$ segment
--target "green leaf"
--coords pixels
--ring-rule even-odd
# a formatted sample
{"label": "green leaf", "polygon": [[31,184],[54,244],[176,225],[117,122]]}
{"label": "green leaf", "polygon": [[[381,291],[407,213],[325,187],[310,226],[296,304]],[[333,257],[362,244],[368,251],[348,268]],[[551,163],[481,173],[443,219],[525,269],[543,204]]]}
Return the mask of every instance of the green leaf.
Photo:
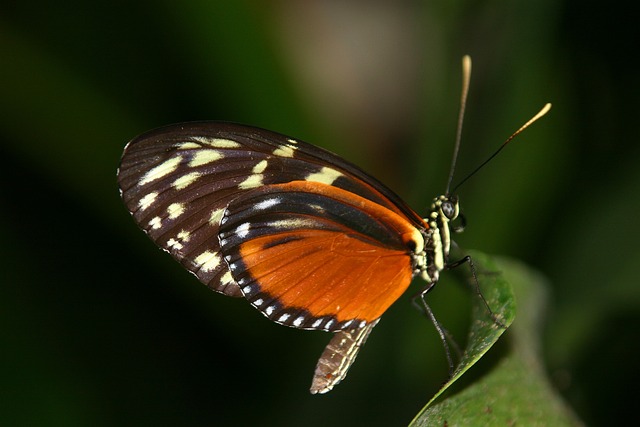
{"label": "green leaf", "polygon": [[509,327],[515,316],[515,293],[520,301],[518,319],[507,334],[507,350],[489,372],[455,395],[433,404],[455,381],[484,355],[505,330],[492,320],[480,298],[475,298],[472,310],[472,324],[467,345],[459,365],[453,376],[419,413],[412,422],[412,426],[473,425],[544,425],[565,426],[580,425],[579,421],[566,406],[548,382],[540,359],[539,344],[539,334],[546,296],[547,288],[544,278],[515,261],[504,259],[494,259],[477,252],[472,252],[484,296],[499,320]]}

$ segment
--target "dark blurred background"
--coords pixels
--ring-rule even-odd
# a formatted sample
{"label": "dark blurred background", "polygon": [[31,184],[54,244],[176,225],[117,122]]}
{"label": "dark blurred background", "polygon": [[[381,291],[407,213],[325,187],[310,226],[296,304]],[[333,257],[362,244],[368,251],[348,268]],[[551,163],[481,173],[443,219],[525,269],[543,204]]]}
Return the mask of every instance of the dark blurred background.
{"label": "dark blurred background", "polygon": [[[307,391],[317,357],[330,337],[327,333],[297,331],[270,323],[246,303],[211,293],[139,232],[119,198],[114,175],[126,141],[148,129],[175,122],[208,119],[242,122],[291,135],[337,152],[387,183],[418,211],[425,213],[432,197],[444,191],[454,137],[460,88],[460,61],[463,53],[473,56],[474,70],[458,173],[460,179],[546,102],[555,104],[550,114],[523,134],[513,145],[458,191],[469,223],[457,240],[460,246],[518,258],[547,275],[552,285],[543,338],[545,362],[552,381],[581,418],[590,425],[618,425],[635,413],[639,376],[640,287],[637,278],[640,255],[636,214],[640,213],[640,147],[637,135],[639,80],[637,76],[638,11],[592,1],[332,1],[212,2],[38,1],[2,3],[0,11],[0,425],[185,425],[405,425],[448,376],[444,354],[433,327],[403,298],[391,308],[369,340],[345,382],[327,396],[310,396]],[[465,322],[471,295],[447,276],[429,299],[440,320],[453,331]]]}

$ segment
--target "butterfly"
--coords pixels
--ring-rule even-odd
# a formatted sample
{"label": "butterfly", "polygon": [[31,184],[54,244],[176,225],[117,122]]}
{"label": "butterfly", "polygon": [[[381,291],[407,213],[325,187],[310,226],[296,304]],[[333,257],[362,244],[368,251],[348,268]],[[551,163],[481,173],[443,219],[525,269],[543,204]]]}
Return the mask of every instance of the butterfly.
{"label": "butterfly", "polygon": [[459,215],[458,199],[450,195],[436,198],[427,219],[421,218],[387,187],[352,164],[329,152],[310,144],[258,128],[219,122],[201,122],[168,126],[139,136],[127,145],[118,171],[118,180],[123,200],[135,220],[154,242],[170,254],[212,290],[233,297],[243,297],[274,322],[297,328],[338,332],[332,344],[346,340],[362,344],[383,313],[405,292],[414,276],[420,276],[429,283],[437,283],[439,272],[444,268],[450,246],[449,223]]}
{"label": "butterfly", "polygon": [[424,294],[438,282],[440,272],[447,267],[451,243],[452,223],[461,215],[458,198],[448,192],[435,198],[426,217],[420,216],[389,188],[351,163],[328,151],[302,141],[260,128],[222,122],[191,122],[163,127],[138,136],[125,147],[118,172],[118,183],[123,201],[135,221],[158,246],[167,252],[213,291],[233,297],[242,297],[273,322],[300,329],[329,331],[335,334],[317,362],[310,393],[326,393],[343,379],[361,347],[385,311],[406,291],[414,277],[418,276],[426,282]]}

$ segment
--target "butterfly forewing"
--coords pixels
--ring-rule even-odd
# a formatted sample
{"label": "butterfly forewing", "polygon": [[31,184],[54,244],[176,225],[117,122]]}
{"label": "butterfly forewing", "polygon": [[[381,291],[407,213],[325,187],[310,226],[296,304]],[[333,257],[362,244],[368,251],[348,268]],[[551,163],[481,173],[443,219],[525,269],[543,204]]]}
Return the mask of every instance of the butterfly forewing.
{"label": "butterfly forewing", "polygon": [[[243,295],[223,253],[236,258],[243,255],[239,249],[269,244],[264,256],[276,256],[287,251],[303,229],[288,227],[282,235],[275,227],[268,227],[270,236],[243,242],[237,240],[228,248],[220,247],[220,224],[223,218],[230,219],[229,225],[240,220],[226,210],[235,199],[239,209],[243,206],[241,200],[248,194],[274,185],[298,181],[314,184],[316,188],[336,188],[367,201],[374,215],[383,211],[392,213],[398,225],[410,234],[409,239],[421,240],[416,228],[423,226],[422,220],[391,191],[353,165],[325,150],[266,130],[233,124],[213,122],[199,122],[162,128],[142,135],[129,143],[122,158],[118,178],[123,200],[136,221],[159,246],[167,251],[213,290],[233,296]],[[293,254],[288,255],[291,267],[283,267],[270,276],[293,278],[307,263],[335,257],[338,252],[332,251],[325,238],[333,232],[337,238],[350,227],[335,219],[345,205],[341,203],[315,202],[311,194],[292,212],[315,221],[316,227],[307,228],[311,240],[320,248],[315,256],[297,257]],[[361,240],[366,233],[351,225],[350,233],[356,237],[343,244],[345,248],[357,250],[373,247],[392,260],[399,251],[395,264],[401,264],[406,272],[409,259],[407,247],[399,247],[397,240],[386,249],[381,248],[386,239],[398,239],[393,232],[371,230],[368,243]],[[302,285],[288,284],[311,295],[326,282],[324,275],[316,274],[313,280],[301,280]],[[342,310],[344,305],[335,305],[329,293],[318,293],[318,299],[328,299],[327,307],[334,304],[333,310],[320,310],[323,316]],[[251,276],[255,285],[266,278],[259,277],[257,266],[241,270],[246,280]],[[266,220],[259,215],[237,225],[236,238],[243,235],[237,226],[258,227],[257,221]],[[365,286],[367,282],[352,275],[350,295]],[[333,260],[335,271],[354,269],[342,260]],[[304,327],[313,328],[314,312],[307,310]],[[319,329],[333,329],[338,321],[327,324],[329,317],[321,317],[325,321]],[[337,283],[341,274],[337,272],[329,276],[329,283]],[[276,307],[294,312],[300,307],[290,307],[285,303]],[[318,224],[331,225],[320,237]],[[384,224],[385,218],[369,222],[379,227]],[[364,214],[356,207],[351,206],[352,215]],[[269,290],[278,294],[284,290],[281,286]],[[288,324],[298,327],[293,318]],[[304,192],[313,192],[315,188],[309,187]],[[342,322],[348,321],[347,317],[339,316]],[[286,219],[287,213],[281,212],[282,219]],[[389,268],[396,269],[393,260]],[[308,211],[301,211],[303,204]]]}

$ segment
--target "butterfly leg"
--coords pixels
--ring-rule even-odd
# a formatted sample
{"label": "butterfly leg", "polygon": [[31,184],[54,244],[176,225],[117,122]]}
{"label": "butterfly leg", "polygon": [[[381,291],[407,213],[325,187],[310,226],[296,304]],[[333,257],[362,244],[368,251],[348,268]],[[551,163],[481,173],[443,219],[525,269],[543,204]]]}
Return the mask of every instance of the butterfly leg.
{"label": "butterfly leg", "polygon": [[[425,298],[428,292],[433,289],[433,288],[437,282],[432,282],[412,298],[412,303],[427,315],[433,324],[442,342],[445,352],[449,367],[449,372],[450,376],[453,376],[454,369],[454,365],[450,349],[447,338],[451,339],[455,343],[450,336],[450,334],[442,326],[438,321],[430,307],[426,302]],[[459,349],[456,343],[455,347],[457,352],[459,353]]]}
{"label": "butterfly leg", "polygon": [[475,265],[471,256],[468,255],[452,263],[447,264],[446,269],[452,269],[458,267],[463,264],[468,264],[473,278],[474,286],[475,290],[477,294],[480,298],[485,306],[492,319],[496,324],[502,328],[506,329],[506,325],[502,322],[492,310],[480,289],[477,271]]}

